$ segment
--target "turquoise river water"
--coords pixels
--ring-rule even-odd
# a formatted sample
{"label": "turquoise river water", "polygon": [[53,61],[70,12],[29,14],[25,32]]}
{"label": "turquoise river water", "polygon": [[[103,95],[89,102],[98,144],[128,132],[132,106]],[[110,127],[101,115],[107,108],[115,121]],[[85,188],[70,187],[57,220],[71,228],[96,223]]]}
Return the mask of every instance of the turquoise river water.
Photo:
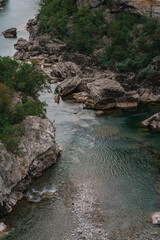
{"label": "turquoise river water", "polygon": [[[160,228],[153,226],[150,221],[150,214],[155,211],[160,211],[160,184],[158,166],[160,163],[160,136],[158,132],[151,132],[141,128],[137,124],[155,112],[159,111],[160,107],[155,105],[145,106],[140,106],[138,110],[125,112],[119,110],[106,112],[103,116],[99,116],[93,111],[83,109],[83,105],[74,103],[71,100],[61,101],[59,105],[54,102],[54,92],[55,86],[52,85],[52,93],[46,93],[41,95],[41,99],[45,101],[48,105],[47,110],[47,116],[53,122],[56,127],[56,142],[64,149],[56,164],[44,172],[43,176],[35,180],[30,189],[26,191],[25,198],[16,205],[11,213],[2,220],[9,226],[9,232],[0,239],[13,240],[76,240],[80,239],[105,240],[160,240]],[[0,10],[0,32],[10,27],[17,27],[18,31],[18,37],[28,36],[24,28],[28,19],[33,17],[38,9],[38,0],[8,0],[3,10]],[[12,39],[5,39],[0,35],[0,55],[7,55],[12,56],[14,52],[13,45],[16,40]]]}

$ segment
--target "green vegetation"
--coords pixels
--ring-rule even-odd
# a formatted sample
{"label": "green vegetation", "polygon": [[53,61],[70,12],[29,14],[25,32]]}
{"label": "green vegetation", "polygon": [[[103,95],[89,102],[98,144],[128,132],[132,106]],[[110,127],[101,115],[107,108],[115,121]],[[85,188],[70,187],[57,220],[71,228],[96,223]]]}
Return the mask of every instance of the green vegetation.
{"label": "green vegetation", "polygon": [[[106,14],[104,10],[112,5],[112,0],[106,0],[103,5],[103,7],[97,10],[95,9],[91,9],[89,5],[79,10],[76,7],[76,0],[44,0],[42,6],[39,16],[39,30],[41,34],[50,33],[59,38],[68,44],[72,50],[82,52],[80,53],[92,54],[97,47],[105,47],[107,51],[97,57],[101,63],[110,67],[117,71],[125,72],[134,71],[138,72],[146,68],[150,64],[152,64],[152,59],[160,54],[160,43],[159,39],[160,31],[160,25],[157,20],[152,18],[152,16],[148,17],[138,15],[125,12],[117,13],[115,21],[109,23],[105,18]],[[108,43],[102,41],[104,36],[108,39]]]}
{"label": "green vegetation", "polygon": [[[49,90],[49,79],[43,72],[36,69],[31,65],[24,63],[20,63],[9,58],[5,57],[4,58],[0,57],[0,139],[3,143],[6,149],[18,155],[18,147],[20,140],[20,138],[23,134],[25,130],[21,124],[22,121],[29,115],[44,116],[45,112],[45,103],[40,102],[37,97],[39,96],[39,91]],[[14,96],[19,91],[23,102],[16,105],[12,103]]]}
{"label": "green vegetation", "polygon": [[116,20],[112,23],[108,25],[107,35],[111,40],[111,45],[106,47],[106,64],[108,60],[115,66],[116,70],[125,72],[130,71],[139,71],[145,68],[150,64],[152,64],[152,60],[155,56],[160,55],[160,44],[159,42],[160,26],[156,19],[154,19],[128,13],[122,13],[117,15]]}
{"label": "green vegetation", "polygon": [[55,36],[66,42],[73,50],[78,51],[82,53],[92,53],[96,44],[100,42],[103,35],[104,35],[105,29],[103,25],[104,21],[104,17],[102,12],[95,9],[92,12],[88,5],[77,12],[76,4],[76,0],[54,0],[50,1],[48,0],[44,0],[44,4],[42,6],[39,16],[39,30],[41,34],[47,33],[51,33]]}

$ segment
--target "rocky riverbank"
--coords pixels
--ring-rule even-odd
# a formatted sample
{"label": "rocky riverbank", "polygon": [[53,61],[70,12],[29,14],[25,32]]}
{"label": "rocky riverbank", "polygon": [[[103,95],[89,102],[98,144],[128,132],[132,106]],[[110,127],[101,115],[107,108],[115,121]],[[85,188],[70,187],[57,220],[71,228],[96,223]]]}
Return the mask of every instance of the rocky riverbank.
{"label": "rocky riverbank", "polygon": [[[92,57],[77,53],[73,53],[63,42],[51,35],[38,36],[38,24],[35,18],[27,23],[27,28],[30,34],[30,38],[29,41],[21,38],[14,46],[17,51],[14,56],[15,59],[24,60],[33,63],[38,68],[40,68],[52,78],[52,82],[59,82],[57,90],[58,94],[62,97],[72,94],[72,96],[76,102],[84,103],[85,108],[106,110],[104,109],[117,108],[127,109],[130,108],[136,108],[140,102],[160,102],[160,72],[155,70],[154,75],[142,76],[133,72],[127,73],[122,73],[109,71],[106,67],[101,66],[94,57]],[[157,56],[154,61],[158,61]]]}
{"label": "rocky riverbank", "polygon": [[41,176],[42,172],[56,162],[56,160],[59,154],[59,149],[55,142],[55,128],[51,122],[46,118],[43,119],[39,117],[33,116],[28,116],[22,123],[25,128],[25,133],[22,138],[19,147],[20,154],[18,156],[13,154],[5,149],[1,142],[0,145],[1,148],[0,155],[0,213],[5,213],[10,212],[15,204],[19,200],[23,197],[23,193],[30,185],[34,178]]}

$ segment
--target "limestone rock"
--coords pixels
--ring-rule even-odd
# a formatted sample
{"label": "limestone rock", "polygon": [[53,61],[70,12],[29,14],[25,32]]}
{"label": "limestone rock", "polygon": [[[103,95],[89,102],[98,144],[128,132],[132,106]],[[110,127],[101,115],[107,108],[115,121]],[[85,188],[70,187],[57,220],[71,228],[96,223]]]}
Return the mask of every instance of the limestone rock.
{"label": "limestone rock", "polygon": [[30,41],[25,40],[27,39],[19,38],[16,44],[14,44],[14,48],[17,50],[23,50],[21,49],[25,50],[28,50],[29,45],[31,44]]}
{"label": "limestone rock", "polygon": [[62,83],[61,82],[57,88],[57,90],[60,96],[65,96],[73,92],[73,90],[75,90],[80,84],[82,80],[81,79],[79,76],[74,76],[76,77],[70,78],[65,79]]}
{"label": "limestone rock", "polygon": [[21,140],[19,147],[21,154],[17,156],[10,152],[5,149],[2,143],[0,143],[0,198],[0,212],[8,212],[12,210],[12,206],[16,204],[17,200],[21,199],[23,196],[22,192],[27,188],[28,188],[32,181],[35,177],[39,177],[45,169],[49,167],[54,163],[55,163],[59,153],[59,149],[55,143],[55,128],[51,122],[47,119],[34,116],[29,116],[22,122],[25,128],[25,132]]}
{"label": "limestone rock", "polygon": [[152,224],[156,225],[160,225],[160,212],[154,212],[156,213],[152,213],[151,216]]}
{"label": "limestone rock", "polygon": [[52,73],[51,71],[51,76],[53,77],[57,77],[59,81],[62,81],[68,77],[73,77],[77,75],[80,75],[81,74],[81,70],[80,69],[75,63],[71,62],[61,62],[57,63],[54,67]]}
{"label": "limestone rock", "polygon": [[120,9],[124,9],[129,8],[131,12],[135,13],[139,13],[141,14],[150,16],[150,15],[152,11],[152,16],[156,17],[160,17],[160,0],[128,0],[114,0],[115,6]]}
{"label": "limestone rock", "polygon": [[143,121],[142,124],[144,127],[148,127],[154,129],[160,129],[160,113],[157,113],[155,114],[149,118]]}
{"label": "limestone rock", "polygon": [[0,234],[6,231],[7,227],[3,222],[0,222]]}
{"label": "limestone rock", "polygon": [[130,108],[137,107],[137,106],[139,102],[139,95],[134,91],[125,91],[124,89],[119,82],[113,79],[109,78],[100,78],[102,79],[98,79],[91,83],[88,83],[87,85],[89,93],[89,95],[91,98],[87,103],[86,101],[86,106],[87,108],[100,109],[107,109],[116,107],[119,108]]}
{"label": "limestone rock", "polygon": [[3,36],[6,38],[13,38],[17,37],[17,28],[12,28],[8,29],[2,32]]}
{"label": "limestone rock", "polygon": [[16,92],[12,94],[12,98],[11,101],[12,99],[11,103],[12,107],[13,107],[18,104],[22,104],[22,97],[21,92]]}

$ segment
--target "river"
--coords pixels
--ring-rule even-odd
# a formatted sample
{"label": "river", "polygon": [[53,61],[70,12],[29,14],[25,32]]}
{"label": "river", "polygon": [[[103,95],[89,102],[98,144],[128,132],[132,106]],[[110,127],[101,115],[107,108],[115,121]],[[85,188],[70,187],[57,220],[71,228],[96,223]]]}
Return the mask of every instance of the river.
{"label": "river", "polygon": [[[71,100],[61,101],[59,105],[54,102],[54,91],[56,86],[52,85],[52,92],[42,94],[40,98],[48,104],[47,111],[48,118],[53,121],[56,128],[56,142],[64,149],[56,165],[44,172],[43,176],[35,180],[31,187],[25,192],[25,198],[16,205],[11,213],[2,220],[10,226],[9,232],[2,238],[8,240],[76,240],[80,239],[93,240],[160,240],[160,228],[154,227],[150,221],[150,213],[156,211],[160,211],[160,193],[157,192],[160,187],[160,180],[158,186],[158,170],[157,165],[160,161],[160,150],[159,146],[160,138],[159,134],[141,129],[138,123],[148,117],[153,113],[159,111],[159,107],[155,105],[145,106],[140,106],[137,111],[129,111],[125,112],[120,110],[108,111],[102,116],[98,116],[94,111],[83,109],[83,105],[74,103]],[[0,32],[10,27],[17,27],[18,31],[18,37],[28,36],[24,28],[25,24],[29,18],[32,18],[38,9],[38,0],[8,0],[3,10],[0,11]],[[7,55],[12,56],[14,52],[13,47],[16,39],[5,39],[0,35],[0,55],[6,56]]]}

